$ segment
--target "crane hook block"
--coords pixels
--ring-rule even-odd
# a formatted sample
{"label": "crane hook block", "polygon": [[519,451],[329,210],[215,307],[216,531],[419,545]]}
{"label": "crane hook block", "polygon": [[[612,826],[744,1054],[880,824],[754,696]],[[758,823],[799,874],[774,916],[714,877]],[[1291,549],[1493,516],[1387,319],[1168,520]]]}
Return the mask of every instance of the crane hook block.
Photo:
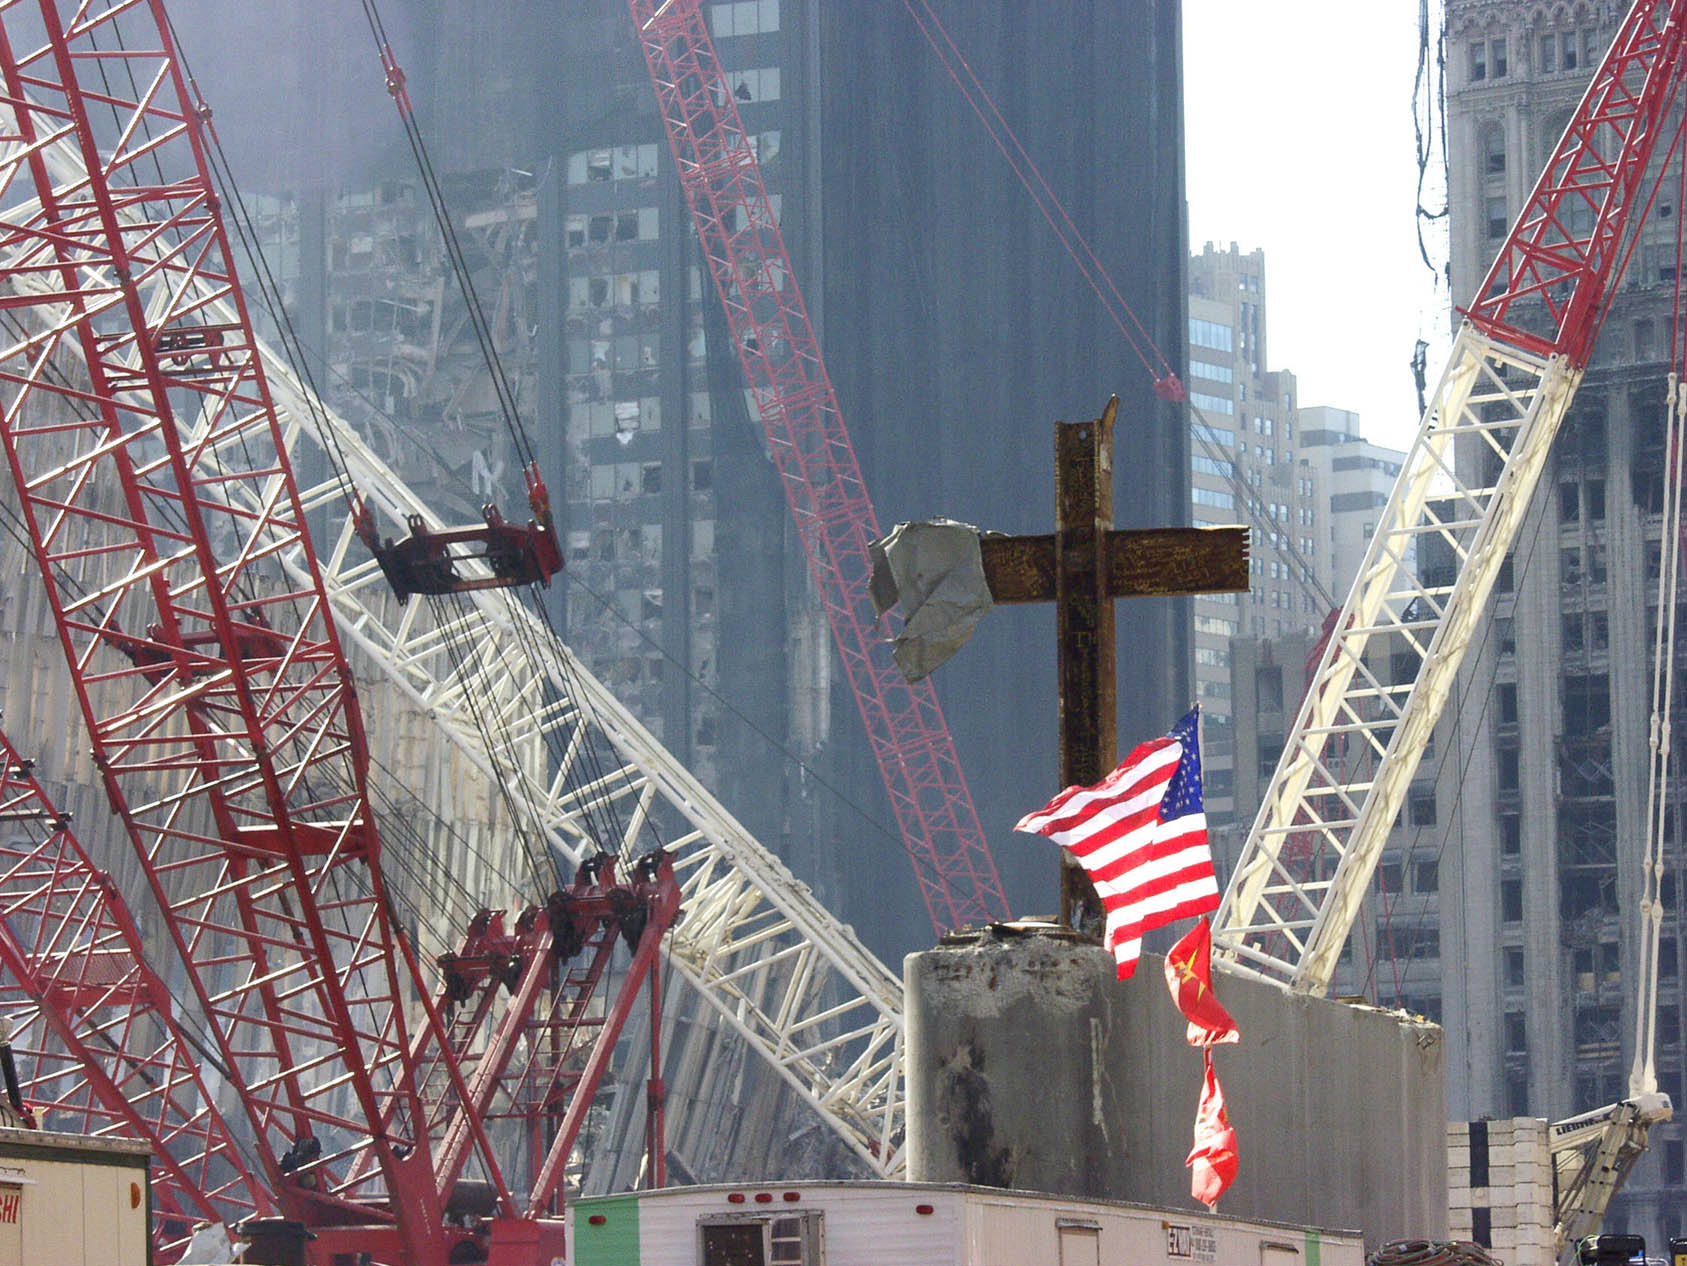
{"label": "crane hook block", "polygon": [[1182,381],[1176,373],[1168,370],[1165,376],[1154,379],[1153,390],[1159,399],[1172,403],[1181,403],[1187,399],[1187,391]]}
{"label": "crane hook block", "polygon": [[[493,504],[483,506],[484,525],[438,529],[429,527],[421,515],[405,516],[409,534],[399,541],[379,536],[366,503],[360,497],[354,510],[354,524],[361,539],[375,557],[401,603],[416,593],[432,596],[549,582],[562,565],[562,556],[549,515],[521,526],[505,520]],[[471,563],[483,563],[483,568],[463,568]]]}

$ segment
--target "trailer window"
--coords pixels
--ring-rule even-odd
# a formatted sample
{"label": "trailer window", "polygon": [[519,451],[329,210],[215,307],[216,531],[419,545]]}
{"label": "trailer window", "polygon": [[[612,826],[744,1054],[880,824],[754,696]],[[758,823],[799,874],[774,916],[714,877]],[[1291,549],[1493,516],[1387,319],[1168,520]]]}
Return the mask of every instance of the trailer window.
{"label": "trailer window", "polygon": [[764,1235],[764,1223],[758,1221],[719,1225],[705,1225],[702,1229],[702,1251],[701,1266],[766,1266]]}
{"label": "trailer window", "polygon": [[815,1212],[787,1216],[726,1218],[702,1223],[699,1266],[822,1266],[821,1214]]}

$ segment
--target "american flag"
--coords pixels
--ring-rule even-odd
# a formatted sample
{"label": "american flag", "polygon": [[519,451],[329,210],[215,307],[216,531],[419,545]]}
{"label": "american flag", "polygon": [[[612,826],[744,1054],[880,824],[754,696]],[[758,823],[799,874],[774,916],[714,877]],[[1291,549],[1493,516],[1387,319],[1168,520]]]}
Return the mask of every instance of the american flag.
{"label": "american flag", "polygon": [[1092,787],[1069,787],[1015,825],[1017,830],[1041,834],[1071,851],[1089,874],[1106,912],[1105,941],[1117,960],[1120,980],[1134,974],[1143,934],[1179,919],[1211,912],[1219,906],[1219,892],[1208,841],[1203,805],[1199,739],[1199,709],[1195,708],[1165,736],[1139,745],[1106,779]]}

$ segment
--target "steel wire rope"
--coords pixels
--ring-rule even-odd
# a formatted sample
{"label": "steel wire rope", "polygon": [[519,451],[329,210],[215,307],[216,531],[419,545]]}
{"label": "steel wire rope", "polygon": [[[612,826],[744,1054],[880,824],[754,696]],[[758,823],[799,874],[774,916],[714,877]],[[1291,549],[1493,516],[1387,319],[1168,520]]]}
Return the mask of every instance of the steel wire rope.
{"label": "steel wire rope", "polygon": [[[1411,100],[1417,167],[1415,222],[1418,246],[1423,263],[1436,278],[1438,287],[1446,277],[1430,259],[1425,236],[1425,221],[1446,220],[1450,213],[1450,203],[1446,192],[1450,163],[1446,122],[1445,75],[1445,33],[1438,29],[1435,41],[1434,75],[1430,74],[1430,0],[1419,0],[1419,46]],[[1437,135],[1439,139],[1443,193],[1439,210],[1431,210],[1423,204],[1430,160],[1434,153]],[[1428,108],[1422,103],[1426,92],[1435,103]]]}
{"label": "steel wire rope", "polygon": [[[1158,382],[1160,376],[1119,315],[1122,310],[1167,374],[1174,372],[1171,363],[1154,342],[1085,237],[947,31],[926,0],[903,0],[904,7],[1033,201],[1127,343]],[[1184,401],[1198,427],[1194,432],[1212,459],[1228,461],[1233,471],[1226,479],[1243,502],[1255,527],[1268,535],[1276,531],[1260,513],[1250,487],[1234,475],[1234,459],[1224,459],[1201,432],[1213,427],[1206,414],[1190,400]],[[1293,546],[1290,533],[1280,533],[1302,588],[1326,611],[1341,606],[1323,586],[1301,552]],[[918,2],[968,77],[965,83],[915,7]],[[989,108],[989,116],[978,103],[980,97]],[[1000,135],[991,116],[1000,124]]]}
{"label": "steel wire rope", "polygon": [[523,466],[533,466],[538,458],[521,422],[517,398],[504,371],[471,274],[425,141],[405,90],[403,72],[398,68],[375,0],[362,0],[363,10],[384,65],[388,71],[388,89],[398,107],[403,126],[440,231],[500,405],[503,421]]}
{"label": "steel wire rope", "polygon": [[611,599],[595,590],[571,571],[567,576],[568,580],[596,602],[611,616],[626,626],[683,673],[691,683],[699,687],[805,775],[829,792],[843,805],[859,816],[864,823],[898,846],[902,844],[902,837],[792,751],[786,747],[705,680],[694,672],[616,607]]}
{"label": "steel wire rope", "polygon": [[[917,0],[967,73],[972,88],[959,76],[915,7],[915,0],[903,0],[904,7],[1032,200],[1095,293],[1128,346],[1156,381],[1174,372],[1171,363],[1156,345],[1128,304],[1123,300],[1109,275],[999,110],[925,0]],[[1099,275],[1148,348],[1160,362],[1160,373],[1122,320],[1097,279]],[[974,95],[982,98],[1012,144],[1012,153]],[[1073,246],[1074,240],[1082,247],[1083,255]],[[1034,174],[1036,185],[1027,173]]]}
{"label": "steel wire rope", "polygon": [[[586,772],[584,783],[599,790],[580,799],[583,813],[602,830],[596,816],[600,812],[608,818],[609,829],[620,843],[616,849],[623,861],[631,861],[634,846],[603,759],[601,729],[592,712],[580,673],[540,595],[529,586],[530,602],[525,608],[514,594],[504,594],[512,612],[509,624],[530,663],[541,667],[548,662],[556,665],[562,677],[562,685],[578,714],[584,740],[578,746],[577,755]],[[551,756],[559,768],[568,757],[567,747],[551,727],[541,726]],[[660,826],[647,814],[643,822],[661,844]],[[617,765],[624,765],[618,754]],[[543,633],[534,628],[535,621]]]}
{"label": "steel wire rope", "polygon": [[526,797],[517,798],[512,784],[519,775],[517,770],[506,771],[500,762],[492,728],[483,708],[483,698],[491,698],[496,689],[485,663],[482,646],[465,648],[457,632],[458,612],[475,609],[467,602],[450,603],[441,595],[428,595],[429,607],[477,733],[491,767],[490,772],[506,809],[531,880],[540,893],[549,892],[562,881],[554,859],[547,859],[535,843],[544,837],[536,808]]}
{"label": "steel wire rope", "polygon": [[[375,0],[361,0],[365,16],[388,76],[388,89],[399,110],[401,122],[419,172],[471,324],[498,401],[503,420],[517,454],[525,467],[537,471],[536,454],[521,422],[518,399],[504,369],[482,307],[464,251],[418,121],[408,99],[402,70],[398,66]],[[620,832],[619,809],[606,787],[603,803],[611,817],[617,836]],[[589,799],[581,802],[593,830],[602,836],[602,826],[594,820]],[[599,762],[593,743],[586,743],[584,754],[589,763]],[[564,672],[573,672],[563,656]]]}
{"label": "steel wire rope", "polygon": [[[283,352],[305,386],[304,403],[339,486],[350,507],[359,504],[350,479],[347,460],[335,428],[329,423],[306,348],[293,323],[240,189],[206,109],[202,113],[211,142],[207,152],[216,156],[212,167],[225,201],[236,208],[236,233],[259,279],[260,296],[283,340]],[[508,807],[521,851],[541,893],[552,887],[543,880],[547,869],[519,824],[522,816],[504,779],[493,773]],[[444,608],[436,603],[432,611],[455,667],[461,672],[465,660],[460,647],[452,642],[452,621],[445,617]],[[490,759],[496,762],[495,749],[472,687],[467,689],[474,721]],[[449,228],[442,204],[435,211]],[[471,287],[465,298],[476,308]],[[198,85],[188,76],[196,96]]]}

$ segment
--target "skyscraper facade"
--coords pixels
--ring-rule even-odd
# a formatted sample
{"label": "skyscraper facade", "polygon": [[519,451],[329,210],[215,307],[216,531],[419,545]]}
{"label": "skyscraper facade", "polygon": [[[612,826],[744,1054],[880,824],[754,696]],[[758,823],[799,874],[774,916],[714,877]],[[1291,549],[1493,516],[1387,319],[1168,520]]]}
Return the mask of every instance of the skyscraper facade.
{"label": "skyscraper facade", "polygon": [[[1439,912],[1450,1109],[1455,1117],[1531,1115],[1557,1119],[1615,1102],[1629,1093],[1637,997],[1652,668],[1663,495],[1664,398],[1675,278],[1676,178],[1670,174],[1643,226],[1627,276],[1496,587],[1491,620],[1471,652],[1453,701],[1457,724],[1447,736],[1462,771],[1446,820]],[[1446,22],[1453,294],[1461,302],[1473,294],[1569,118],[1621,14],[1614,4],[1535,5],[1512,0],[1448,0]],[[1683,1126],[1674,1122],[1653,1130],[1651,1147],[1606,1221],[1609,1228],[1639,1231],[1655,1244],[1683,1230]],[[1680,831],[1673,825],[1665,840],[1657,1049],[1660,1088],[1682,1105]],[[1678,778],[1667,785],[1672,821],[1681,789]]]}
{"label": "skyscraper facade", "polygon": [[1244,593],[1203,595],[1195,598],[1193,628],[1196,694],[1203,707],[1208,815],[1217,830],[1221,854],[1231,851],[1254,802],[1237,797],[1238,760],[1255,760],[1236,745],[1237,704],[1231,645],[1234,638],[1280,637],[1320,626],[1327,607],[1330,544],[1324,474],[1305,459],[1296,380],[1292,372],[1271,368],[1267,355],[1267,290],[1264,252],[1208,243],[1190,260],[1189,343],[1192,520],[1197,524],[1243,523],[1250,526],[1250,588]]}

